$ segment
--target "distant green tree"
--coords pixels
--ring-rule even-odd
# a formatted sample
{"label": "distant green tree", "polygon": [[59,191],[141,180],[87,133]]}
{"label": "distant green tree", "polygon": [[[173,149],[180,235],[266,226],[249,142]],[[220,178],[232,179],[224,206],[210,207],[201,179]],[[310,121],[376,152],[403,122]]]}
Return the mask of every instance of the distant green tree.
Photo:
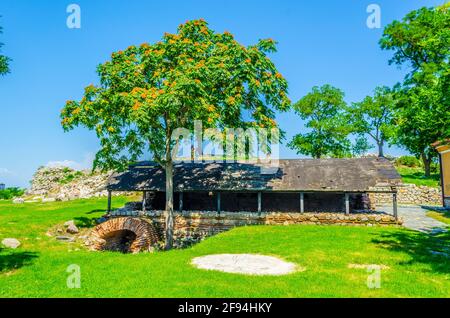
{"label": "distant green tree", "polygon": [[396,102],[391,88],[385,87],[377,87],[374,92],[374,95],[365,97],[364,100],[358,103],[353,103],[351,110],[352,114],[351,118],[357,131],[363,134],[366,134],[374,140],[378,148],[378,157],[384,157],[384,151],[383,147],[388,139],[392,138],[393,132],[393,124],[392,120],[394,107]]}
{"label": "distant green tree", "polygon": [[449,127],[450,119],[450,104],[445,99],[449,97],[440,96],[443,91],[439,86],[448,85],[448,79],[431,76],[430,80],[425,80],[417,85],[409,87],[403,87],[397,94],[398,103],[394,114],[395,128],[394,140],[397,143],[404,146],[409,152],[422,159],[424,168],[425,176],[429,177],[431,174],[431,167],[433,160],[438,156],[431,144],[439,140],[450,137],[450,131]]}
{"label": "distant green tree", "polygon": [[353,144],[351,148],[351,153],[353,157],[360,157],[366,155],[369,150],[373,148],[373,146],[369,144],[368,140],[366,139],[364,135],[358,135]]}
{"label": "distant green tree", "polygon": [[22,196],[26,190],[15,187],[11,187],[13,188],[7,188],[3,190],[0,190],[0,199],[13,199],[11,198]]}
{"label": "distant green tree", "polygon": [[423,159],[425,175],[430,177],[431,163],[437,154],[430,144],[438,140],[450,137],[450,105],[449,101],[450,83],[450,69],[449,65],[450,53],[450,16],[449,12],[450,2],[444,5],[434,8],[423,8],[411,12],[405,16],[401,22],[395,21],[387,26],[380,41],[381,48],[387,50],[393,50],[394,54],[390,62],[399,65],[408,65],[410,69],[397,93],[398,102],[395,108],[394,118],[396,131],[395,140],[413,154]]}
{"label": "distant green tree", "polygon": [[[1,54],[0,55],[0,75],[4,75],[10,72],[9,66],[10,58],[7,57]],[[4,33],[2,31],[3,29],[0,25],[0,34]],[[4,45],[1,41],[0,43],[0,53],[1,51],[1,47]]]}
{"label": "distant green tree", "polygon": [[313,158],[332,157],[347,157],[351,152],[351,143],[348,138],[349,134],[353,131],[353,127],[349,124],[349,120],[347,110],[347,106],[344,100],[344,93],[340,90],[330,85],[325,85],[320,87],[313,87],[312,91],[296,103],[293,107],[295,111],[303,120],[307,120],[306,127],[311,129],[308,133],[295,135],[288,146],[298,152],[296,153],[312,156]]}

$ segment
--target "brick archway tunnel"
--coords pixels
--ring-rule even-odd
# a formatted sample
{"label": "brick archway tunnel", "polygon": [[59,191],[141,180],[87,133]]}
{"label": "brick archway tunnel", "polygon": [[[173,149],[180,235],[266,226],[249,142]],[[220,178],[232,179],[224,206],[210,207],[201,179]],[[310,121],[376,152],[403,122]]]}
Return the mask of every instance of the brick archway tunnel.
{"label": "brick archway tunnel", "polygon": [[148,251],[153,244],[157,243],[159,239],[158,232],[154,226],[149,222],[141,218],[129,217],[123,217],[119,218],[114,218],[97,225],[92,232],[91,235],[94,239],[93,249],[98,250],[102,250],[117,251],[125,253],[136,253],[144,251]]}

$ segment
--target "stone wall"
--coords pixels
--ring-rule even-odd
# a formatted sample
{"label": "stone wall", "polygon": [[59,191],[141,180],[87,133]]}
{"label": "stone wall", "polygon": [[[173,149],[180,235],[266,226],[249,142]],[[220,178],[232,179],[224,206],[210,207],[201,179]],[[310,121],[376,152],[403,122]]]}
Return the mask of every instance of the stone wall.
{"label": "stone wall", "polygon": [[[436,187],[419,186],[412,184],[404,184],[398,188],[398,197],[397,195],[398,204],[440,205],[442,205],[442,193],[440,188]],[[384,193],[373,193],[369,194],[372,207],[373,208],[380,205],[388,204],[392,204],[392,194]]]}
{"label": "stone wall", "polygon": [[[206,237],[231,229],[238,226],[257,225],[284,225],[305,224],[328,225],[361,226],[394,226],[402,224],[402,219],[397,220],[391,215],[381,212],[371,212],[355,211],[347,215],[342,212],[321,212],[307,213],[275,212],[264,212],[260,214],[253,212],[223,212],[219,213],[215,211],[184,211],[182,212],[174,211],[174,248],[181,248],[189,246],[202,240]],[[164,232],[165,222],[164,211],[160,210],[155,210],[141,211],[141,202],[129,202],[122,208],[110,212],[110,214],[101,219],[99,227],[115,219],[134,219],[147,220],[154,228],[160,239],[159,243],[151,247],[157,249],[162,248],[164,239]]]}
{"label": "stone wall", "polygon": [[[352,213],[348,216],[343,213],[280,213],[274,212],[257,214],[259,213],[239,212],[223,212],[219,214],[217,212],[201,211],[183,211],[182,213],[178,212],[174,212],[175,232],[180,232],[184,235],[195,235],[200,233],[213,234],[220,232],[225,231],[237,226],[252,225],[281,225],[304,224],[331,225],[361,225],[365,226],[388,225],[402,225],[402,220],[396,220],[393,216],[381,212],[365,213]],[[128,210],[126,208],[116,210],[111,212],[111,217],[121,217],[126,216],[150,218],[160,229],[164,228],[164,211],[147,211],[147,212]]]}
{"label": "stone wall", "polygon": [[[60,201],[64,201],[81,198],[86,198],[106,196],[107,192],[106,187],[107,181],[112,172],[88,171],[82,171],[76,170],[66,167],[40,167],[33,176],[30,189],[26,191],[25,195],[28,199],[37,200],[42,200],[51,199]],[[123,195],[123,193],[113,191],[113,195]]]}

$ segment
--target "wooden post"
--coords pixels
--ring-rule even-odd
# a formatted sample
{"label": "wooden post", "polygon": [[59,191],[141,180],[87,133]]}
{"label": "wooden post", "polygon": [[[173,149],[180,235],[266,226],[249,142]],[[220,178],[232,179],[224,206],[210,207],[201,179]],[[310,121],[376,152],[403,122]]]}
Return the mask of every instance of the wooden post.
{"label": "wooden post", "polygon": [[221,208],[221,197],[220,192],[217,192],[217,211],[220,216]]}
{"label": "wooden post", "polygon": [[146,203],[147,191],[143,191],[142,207],[142,211],[145,212],[146,210]]}
{"label": "wooden post", "polygon": [[300,213],[304,213],[304,194],[302,191],[300,194]]}
{"label": "wooden post", "polygon": [[347,193],[345,193],[345,214],[348,215],[350,214],[350,209],[349,194]]}
{"label": "wooden post", "polygon": [[442,206],[445,207],[445,194],[446,192],[444,188],[445,185],[444,178],[443,164],[442,153],[439,153],[439,163],[440,167],[441,185],[442,202]]}
{"label": "wooden post", "polygon": [[262,193],[260,192],[258,192],[258,208],[257,206],[258,210],[258,214],[260,215],[262,210]]}
{"label": "wooden post", "polygon": [[393,214],[396,220],[398,220],[398,215],[397,198],[397,194],[395,191],[393,194]]}
{"label": "wooden post", "polygon": [[109,189],[108,192],[107,207],[107,212],[110,213],[111,211],[111,205],[112,197],[112,193]]}
{"label": "wooden post", "polygon": [[183,210],[183,192],[180,192],[179,195],[179,211],[182,212]]}

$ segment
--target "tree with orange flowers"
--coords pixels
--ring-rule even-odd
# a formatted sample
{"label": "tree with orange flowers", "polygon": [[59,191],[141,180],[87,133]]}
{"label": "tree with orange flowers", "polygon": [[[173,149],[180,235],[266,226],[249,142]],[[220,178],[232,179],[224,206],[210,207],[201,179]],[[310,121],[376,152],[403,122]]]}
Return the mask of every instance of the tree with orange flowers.
{"label": "tree with orange flowers", "polygon": [[170,139],[175,128],[193,129],[195,120],[200,120],[205,128],[222,127],[258,127],[275,128],[277,124],[274,120],[276,110],[285,111],[291,106],[287,94],[287,83],[267,55],[276,51],[276,44],[272,39],[261,40],[255,45],[245,47],[236,41],[229,32],[215,33],[203,19],[186,22],[179,26],[175,34],[166,33],[160,42],[152,44],[145,43],[139,46],[130,46],[126,50],[113,53],[110,60],[98,66],[100,84],[87,86],[81,101],[68,101],[61,112],[62,126],[66,131],[82,125],[96,132],[102,146],[95,158],[94,167],[122,169],[148,152],[165,169],[166,177],[166,248],[171,249],[173,238],[173,160],[171,155],[178,141]]}

